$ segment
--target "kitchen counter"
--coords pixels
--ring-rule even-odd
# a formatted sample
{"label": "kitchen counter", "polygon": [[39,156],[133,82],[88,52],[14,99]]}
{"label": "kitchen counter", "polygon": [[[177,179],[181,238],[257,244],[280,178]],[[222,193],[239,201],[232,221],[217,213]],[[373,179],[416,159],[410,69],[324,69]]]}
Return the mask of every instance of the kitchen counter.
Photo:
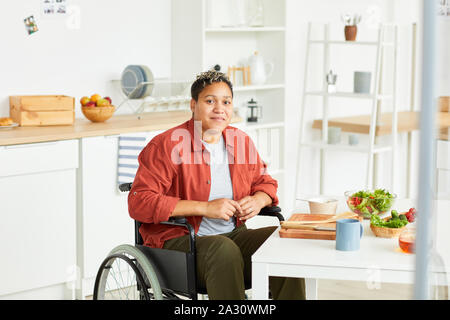
{"label": "kitchen counter", "polygon": [[[190,110],[183,110],[179,111],[158,112],[150,113],[145,113],[138,115],[116,115],[105,122],[99,123],[94,123],[86,119],[75,119],[74,125],[64,126],[21,127],[0,130],[0,146],[64,140],[76,139],[86,137],[110,135],[116,135],[126,133],[149,131],[166,130],[182,123],[190,119],[192,114]],[[243,120],[238,117],[233,117],[231,123],[241,122]]]}

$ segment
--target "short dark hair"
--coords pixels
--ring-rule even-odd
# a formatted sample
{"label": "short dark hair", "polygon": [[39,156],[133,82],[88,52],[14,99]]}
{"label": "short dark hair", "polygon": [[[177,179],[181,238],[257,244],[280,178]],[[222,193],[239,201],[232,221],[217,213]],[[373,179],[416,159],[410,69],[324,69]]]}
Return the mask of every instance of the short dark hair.
{"label": "short dark hair", "polygon": [[204,88],[213,83],[219,82],[223,82],[227,84],[231,90],[232,98],[233,96],[233,91],[232,84],[227,75],[221,72],[214,70],[208,70],[210,71],[203,72],[197,75],[196,79],[193,83],[191,87],[191,97],[196,101],[198,101],[198,97]]}

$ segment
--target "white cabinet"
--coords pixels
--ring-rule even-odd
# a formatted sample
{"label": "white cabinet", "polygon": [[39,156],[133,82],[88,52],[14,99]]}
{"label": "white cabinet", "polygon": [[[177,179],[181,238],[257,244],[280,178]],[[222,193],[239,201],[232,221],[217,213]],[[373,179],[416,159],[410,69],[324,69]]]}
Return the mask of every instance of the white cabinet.
{"label": "white cabinet", "polygon": [[[78,214],[78,256],[81,269],[82,285],[82,298],[92,294],[96,275],[101,263],[113,248],[122,244],[134,244],[134,221],[129,215],[128,210],[127,193],[121,193],[118,189],[117,171],[119,143],[119,136],[100,136],[81,139],[81,154],[79,195],[80,207]],[[145,132],[135,133],[137,135],[146,137],[146,143],[159,132]]]}
{"label": "white cabinet", "polygon": [[279,188],[280,205],[286,204],[284,190],[285,151],[284,147],[285,135],[284,127],[286,114],[285,83],[285,61],[286,51],[285,28],[286,0],[277,1],[265,0],[261,2],[263,6],[263,26],[253,27],[246,20],[252,14],[244,9],[243,1],[227,1],[197,0],[173,0],[172,5],[173,26],[172,31],[172,52],[177,53],[172,55],[172,78],[177,79],[188,79],[203,71],[209,70],[217,64],[221,66],[221,71],[227,74],[229,66],[248,66],[248,58],[256,52],[268,62],[274,63],[273,72],[264,84],[257,84],[243,85],[242,72],[238,71],[235,78],[231,77],[233,83],[234,99],[234,109],[246,119],[246,103],[253,98],[262,108],[262,116],[257,123],[247,123],[237,126],[252,137],[264,161],[268,163],[269,173],[278,180]]}
{"label": "white cabinet", "polygon": [[[64,288],[71,288],[65,284],[71,279],[72,273],[76,268],[76,170],[78,166],[78,140],[54,142],[7,146],[0,146],[0,197],[2,221],[0,225],[0,249],[2,256],[0,271],[0,298],[14,297],[19,299],[24,297],[22,291],[39,290],[48,290],[53,286],[61,286],[62,290],[57,298],[65,298]],[[27,298],[41,298],[38,296],[27,296]]]}
{"label": "white cabinet", "polygon": [[134,227],[133,220],[128,216],[127,201],[127,194],[118,192],[117,184],[118,136],[100,136],[81,139],[80,201],[79,224],[78,232],[79,246],[78,255],[81,268],[83,296],[92,294],[95,277],[101,262],[114,247],[121,244],[134,244]]}

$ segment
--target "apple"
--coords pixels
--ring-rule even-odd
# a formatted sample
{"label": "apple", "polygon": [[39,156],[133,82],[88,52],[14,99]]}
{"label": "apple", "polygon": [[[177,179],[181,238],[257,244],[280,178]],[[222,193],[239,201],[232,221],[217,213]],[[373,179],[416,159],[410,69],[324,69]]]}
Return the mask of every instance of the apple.
{"label": "apple", "polygon": [[107,99],[101,98],[98,101],[97,99],[96,105],[99,107],[103,106],[107,106],[109,105],[109,101]]}
{"label": "apple", "polygon": [[87,102],[84,106],[87,107],[95,107],[96,103],[92,101]]}
{"label": "apple", "polygon": [[109,104],[112,104],[112,101],[110,97],[105,97],[103,98],[109,101]]}
{"label": "apple", "polygon": [[90,98],[86,96],[85,96],[81,98],[80,101],[81,105],[84,106],[90,101]]}
{"label": "apple", "polygon": [[93,94],[90,99],[92,101],[95,103],[100,99],[103,98],[98,94]]}

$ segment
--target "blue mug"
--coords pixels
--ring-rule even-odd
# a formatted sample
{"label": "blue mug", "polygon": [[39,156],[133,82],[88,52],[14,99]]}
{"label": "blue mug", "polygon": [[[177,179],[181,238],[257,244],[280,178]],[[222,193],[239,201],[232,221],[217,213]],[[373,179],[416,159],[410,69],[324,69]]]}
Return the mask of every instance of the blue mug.
{"label": "blue mug", "polygon": [[336,221],[336,250],[345,251],[354,251],[359,250],[360,246],[360,240],[363,234],[363,227],[359,220],[355,219],[341,219]]}

